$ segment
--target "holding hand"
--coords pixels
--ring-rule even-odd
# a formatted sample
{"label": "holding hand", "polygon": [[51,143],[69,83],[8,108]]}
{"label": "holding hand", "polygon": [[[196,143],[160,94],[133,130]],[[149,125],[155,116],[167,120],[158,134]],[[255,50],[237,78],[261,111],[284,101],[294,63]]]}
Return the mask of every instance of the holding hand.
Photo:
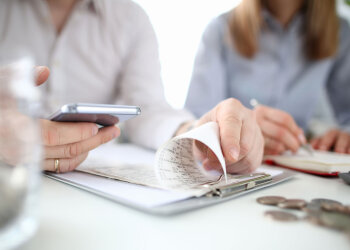
{"label": "holding hand", "polygon": [[[84,123],[54,122],[46,120],[41,120],[42,135],[42,139],[44,146],[44,154],[45,158],[44,165],[44,170],[60,172],[65,172],[72,171],[84,161],[88,155],[89,151],[119,136],[120,132],[119,128],[112,126],[99,129],[96,124],[90,123]],[[59,160],[59,165],[58,167],[54,160]]]}
{"label": "holding hand", "polygon": [[[44,163],[44,170],[60,172],[67,172],[73,170],[86,159],[89,151],[119,136],[120,132],[119,128],[115,126],[106,127],[98,129],[97,125],[92,123],[74,122],[76,123],[64,122],[54,122],[42,119],[44,120],[40,120],[41,128],[42,141],[44,145],[44,154],[45,158]],[[49,69],[46,67],[36,67],[35,69],[36,83],[38,86],[46,81],[49,75]]]}
{"label": "holding hand", "polygon": [[[221,102],[213,109],[200,118],[196,124],[198,126],[210,122],[217,122],[219,126],[219,133],[221,146],[226,163],[226,168],[228,173],[245,173],[252,172],[261,164],[263,151],[263,138],[259,127],[256,121],[254,113],[250,110],[244,107],[238,100],[232,98]],[[195,153],[202,162],[203,166],[208,170],[215,170],[222,171],[220,164],[214,153],[203,144],[196,141],[195,144]],[[182,133],[180,129],[178,133]]]}
{"label": "holding hand", "polygon": [[350,154],[350,134],[337,129],[334,129],[329,131],[324,135],[320,137],[312,139],[311,141],[311,145],[316,149],[318,149],[324,151],[330,151],[332,150],[338,153],[343,153]]}
{"label": "holding hand", "polygon": [[285,112],[281,110],[276,109],[261,105],[258,105],[254,110],[259,125],[262,131],[265,140],[264,155],[273,154],[280,154],[287,150],[291,150],[292,152],[296,152],[300,146],[306,142],[306,140],[302,129],[298,127],[292,116]]}

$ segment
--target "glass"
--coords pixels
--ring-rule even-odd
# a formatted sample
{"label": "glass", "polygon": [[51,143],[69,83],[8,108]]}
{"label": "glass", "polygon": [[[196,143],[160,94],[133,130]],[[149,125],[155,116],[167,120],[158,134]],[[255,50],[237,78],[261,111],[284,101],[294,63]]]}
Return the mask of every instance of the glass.
{"label": "glass", "polygon": [[34,85],[34,65],[30,58],[24,58],[14,62],[0,65],[0,249],[9,249],[17,247],[32,236],[35,232],[38,225],[37,220],[39,187],[41,172],[41,153],[40,132],[38,120],[34,118],[40,108],[40,97],[38,89]]}

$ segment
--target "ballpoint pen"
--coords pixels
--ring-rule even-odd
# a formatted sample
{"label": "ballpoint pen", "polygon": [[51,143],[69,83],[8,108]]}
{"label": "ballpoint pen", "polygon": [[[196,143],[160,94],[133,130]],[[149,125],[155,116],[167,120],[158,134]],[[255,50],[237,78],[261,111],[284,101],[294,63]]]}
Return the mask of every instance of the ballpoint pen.
{"label": "ballpoint pen", "polygon": [[[298,137],[298,139],[301,143],[301,147],[311,155],[315,154],[314,153],[314,151],[312,147],[308,142],[307,144],[305,138],[303,134],[300,134]],[[250,105],[254,108],[255,108],[259,105],[260,105],[258,101],[254,98],[250,100]]]}

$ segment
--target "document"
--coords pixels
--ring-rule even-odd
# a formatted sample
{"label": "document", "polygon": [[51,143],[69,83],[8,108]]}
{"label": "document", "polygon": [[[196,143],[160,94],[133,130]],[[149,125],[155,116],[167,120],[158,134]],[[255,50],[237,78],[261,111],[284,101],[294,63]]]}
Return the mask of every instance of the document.
{"label": "document", "polygon": [[[226,173],[226,167],[224,158],[221,150],[219,138],[219,131],[217,123],[212,122],[203,125],[197,128],[172,139],[159,148],[155,156],[151,151],[147,154],[125,148],[124,152],[117,154],[115,149],[103,147],[99,148],[97,152],[92,152],[94,157],[90,157],[76,170],[92,174],[98,175],[131,183],[172,191],[187,193],[198,197],[223,187],[251,180],[260,179],[264,177],[280,174],[282,171],[277,170],[271,174],[259,170],[255,173],[247,175],[232,175]],[[222,173],[216,172],[208,172],[204,170],[194,157],[193,152],[193,140],[198,140],[210,148],[220,161],[222,169]]]}

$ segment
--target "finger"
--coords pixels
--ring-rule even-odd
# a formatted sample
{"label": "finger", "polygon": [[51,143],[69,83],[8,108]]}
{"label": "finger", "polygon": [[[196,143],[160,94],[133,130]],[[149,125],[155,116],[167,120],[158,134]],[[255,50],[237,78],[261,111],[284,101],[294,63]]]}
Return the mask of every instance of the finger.
{"label": "finger", "polygon": [[283,143],[280,142],[271,138],[265,138],[265,155],[268,152],[274,155],[279,154],[280,154],[286,151],[286,149]]}
{"label": "finger", "polygon": [[208,171],[214,170],[218,171],[222,173],[223,171],[223,170],[219,161],[218,160],[206,158],[202,163],[203,168]]}
{"label": "finger", "polygon": [[334,151],[338,153],[346,153],[349,147],[350,141],[350,136],[346,133],[341,132],[337,138],[336,143],[335,141]]}
{"label": "finger", "polygon": [[55,146],[51,146],[45,147],[45,158],[72,158],[76,157],[81,154],[88,152],[97,147],[115,138],[120,135],[120,129],[114,126],[106,127],[100,129],[98,133],[94,136],[80,142],[63,145]]}
{"label": "finger", "polygon": [[[239,159],[243,158],[250,152],[253,147],[253,144],[256,138],[257,134],[257,133],[261,133],[259,126],[257,124],[254,113],[251,111],[249,111],[245,113],[244,117],[241,131],[240,144],[240,154]],[[230,164],[229,158],[228,160],[228,164]]]}
{"label": "finger", "polygon": [[[257,131],[260,133],[260,130],[256,123],[255,118],[252,112],[247,112],[245,116],[244,114],[245,119],[243,119],[242,129],[240,139],[241,137],[240,144],[240,154],[238,158],[239,159],[244,158],[251,150],[253,146],[255,139]],[[207,155],[208,161],[205,163],[212,169],[216,169],[216,171],[219,166],[222,172],[222,168],[221,165],[216,155],[210,150],[208,150]],[[233,163],[237,161],[238,160],[232,161],[232,157],[226,158],[224,159],[227,165],[233,164]]]}
{"label": "finger", "polygon": [[265,148],[264,151],[264,155],[278,155],[280,154],[275,152],[277,151],[269,149]]}
{"label": "finger", "polygon": [[323,151],[329,151],[335,143],[336,139],[338,135],[338,131],[336,130],[331,130],[325,135],[321,137],[319,144],[319,149]]}
{"label": "finger", "polygon": [[263,151],[263,147],[264,141],[262,136],[261,133],[258,133],[254,140],[253,147],[244,158],[233,164],[228,165],[227,168],[227,172],[230,173],[240,173],[238,174],[250,173],[254,171],[261,165],[262,161]]}
{"label": "finger", "polygon": [[264,120],[260,122],[260,126],[263,133],[265,137],[268,137],[280,142],[284,145],[286,149],[295,152],[297,151],[300,145],[300,143],[298,139],[292,134],[291,134],[289,130],[285,129],[285,127],[279,125],[279,124],[271,122],[270,120]]}
{"label": "finger", "polygon": [[37,86],[41,85],[42,84],[48,79],[50,72],[49,68],[45,66],[39,66],[35,67],[35,81]]}
{"label": "finger", "polygon": [[42,134],[42,138],[43,144],[47,146],[51,146],[62,145],[76,142],[84,140],[93,136],[98,133],[98,129],[97,125],[93,123],[74,122],[54,122],[46,120],[40,120],[41,124]]}
{"label": "finger", "polygon": [[[264,114],[264,117],[272,122],[277,124],[281,126],[290,131],[290,133],[294,136],[298,138],[303,136],[303,132],[302,131],[296,123],[292,116],[286,112],[276,109],[264,106],[259,106],[256,108],[263,109],[262,113]],[[304,140],[305,140],[305,137],[299,139]],[[303,140],[302,143],[306,143]]]}
{"label": "finger", "polygon": [[314,149],[318,149],[319,145],[319,144],[321,140],[320,138],[315,138],[311,139],[310,143],[311,145]]}
{"label": "finger", "polygon": [[219,125],[220,131],[219,130],[221,147],[223,152],[224,158],[231,162],[235,162],[239,159],[240,151],[240,146],[241,132],[243,121],[243,113],[248,111],[248,109],[244,108],[242,104],[238,101],[234,99],[229,99],[220,103],[217,108],[217,121]]}
{"label": "finger", "polygon": [[201,142],[197,140],[194,140],[193,144],[193,148],[194,156],[196,160],[202,161],[207,158],[207,154],[208,148],[206,145]]}
{"label": "finger", "polygon": [[[77,167],[87,158],[88,154],[88,152],[87,152],[73,158],[69,158],[59,159],[59,172],[62,173],[72,171]],[[44,162],[44,170],[49,171],[55,172],[55,159],[46,159]]]}

